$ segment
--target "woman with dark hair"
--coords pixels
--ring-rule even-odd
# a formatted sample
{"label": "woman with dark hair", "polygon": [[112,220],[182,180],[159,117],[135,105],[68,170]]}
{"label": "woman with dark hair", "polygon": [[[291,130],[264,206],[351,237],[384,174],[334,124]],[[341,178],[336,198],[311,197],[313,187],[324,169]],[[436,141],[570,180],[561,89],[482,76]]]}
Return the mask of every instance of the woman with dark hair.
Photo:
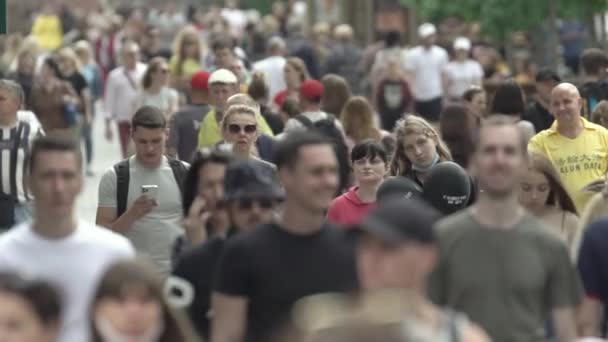
{"label": "woman with dark hair", "polygon": [[2,341],[34,342],[55,342],[58,337],[62,308],[61,299],[58,291],[53,287],[45,282],[34,280],[26,280],[16,274],[4,273],[0,275],[0,336]]}
{"label": "woman with dark hair", "polygon": [[525,96],[521,87],[515,81],[508,81],[500,84],[496,90],[490,108],[490,113],[506,115],[512,117],[522,131],[528,141],[536,132],[534,126],[528,121],[522,120],[522,116],[525,110]]}
{"label": "woman with dark hair", "polygon": [[170,117],[178,110],[179,100],[178,94],[176,90],[169,87],[169,67],[166,60],[162,57],[155,57],[149,63],[142,80],[142,88],[134,105],[133,113],[139,108],[146,105],[154,106],[160,109],[165,114],[165,118],[169,121]]}
{"label": "woman with dark hair", "polygon": [[550,161],[543,155],[531,152],[528,171],[525,175],[521,183],[519,199],[520,203],[550,227],[572,248],[578,229],[578,214],[573,201],[561,182],[559,175]]}
{"label": "woman with dark hair", "polygon": [[383,181],[388,170],[388,155],[382,144],[372,139],[368,139],[357,144],[352,150],[350,156],[350,160],[352,164],[354,178],[357,186],[353,187],[347,192],[333,200],[327,212],[327,217],[330,222],[344,226],[350,226],[360,223],[367,213],[375,207],[377,191]]}
{"label": "woman with dark hair", "polygon": [[314,123],[312,129],[313,130],[329,138],[333,141],[335,150],[339,165],[339,185],[336,196],[338,196],[345,192],[349,187],[351,183],[350,171],[351,171],[349,159],[349,153],[347,145],[346,145],[342,131],[337,127],[334,119],[324,119]]}
{"label": "woman with dark hair", "polygon": [[93,342],[139,341],[160,342],[196,342],[200,341],[185,314],[170,307],[163,293],[163,281],[159,274],[146,264],[130,261],[115,263],[106,272],[99,283],[91,308],[91,323]]}
{"label": "woman with dark hair", "polygon": [[[224,175],[226,167],[233,159],[232,153],[215,148],[205,148],[196,152],[193,157],[191,165],[186,176],[182,201],[186,237],[188,245],[194,245],[204,241],[209,237],[218,234],[225,234],[229,224],[227,214],[223,209]],[[176,249],[177,256],[183,248],[178,245]]]}
{"label": "woman with dark hair", "polygon": [[[74,89],[68,82],[64,81],[57,61],[53,57],[48,57],[44,61],[39,74],[32,89],[31,98],[31,109],[36,115],[40,121],[46,133],[57,130],[67,130],[76,128],[77,122],[77,109],[81,103],[78,95]],[[76,133],[73,129],[70,133]]]}
{"label": "woman with dark hair", "polygon": [[473,86],[464,92],[463,96],[463,100],[465,105],[468,110],[474,117],[477,124],[480,125],[481,119],[487,115],[487,96],[486,92],[482,87]]}
{"label": "woman with dark hair", "polygon": [[447,146],[450,151],[454,161],[466,170],[469,164],[469,159],[474,152],[475,136],[477,133],[478,125],[474,116],[470,114],[466,107],[459,105],[452,105],[443,109],[440,116],[439,125],[440,136]]}
{"label": "woman with dark hair", "polygon": [[254,72],[248,87],[247,93],[257,102],[260,108],[260,113],[269,125],[275,136],[283,132],[284,124],[279,115],[273,112],[271,108],[266,104],[268,103],[269,89],[268,85],[262,72]]}
{"label": "woman with dark hair", "polygon": [[352,94],[350,87],[344,78],[338,75],[332,74],[328,74],[321,79],[324,89],[323,95],[321,99],[321,110],[336,117],[339,117],[347,101],[351,98]]}

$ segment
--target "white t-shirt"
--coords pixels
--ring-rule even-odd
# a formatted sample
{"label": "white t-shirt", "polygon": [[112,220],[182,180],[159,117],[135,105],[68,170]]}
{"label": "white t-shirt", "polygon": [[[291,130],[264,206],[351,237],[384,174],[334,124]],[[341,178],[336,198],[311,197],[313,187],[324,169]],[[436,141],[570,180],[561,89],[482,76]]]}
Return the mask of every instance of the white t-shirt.
{"label": "white t-shirt", "polygon": [[146,105],[158,107],[164,113],[166,117],[170,117],[173,113],[169,112],[172,104],[177,104],[179,95],[175,89],[167,87],[163,87],[160,92],[156,94],[152,94],[146,91],[142,90],[139,93],[135,102],[133,113],[142,106]]}
{"label": "white t-shirt", "polygon": [[265,79],[268,85],[269,93],[269,101],[272,101],[276,95],[278,93],[284,89],[286,89],[286,85],[284,77],[284,68],[286,61],[285,57],[279,56],[272,56],[258,62],[253,65],[253,70],[263,72],[265,76]]}
{"label": "white t-shirt", "polygon": [[[125,235],[133,244],[138,254],[152,261],[162,273],[168,274],[171,268],[171,253],[175,240],[184,233],[181,226],[182,216],[182,205],[181,194],[175,177],[166,157],[164,157],[161,166],[156,169],[148,169],[142,166],[133,155],[129,161],[130,170],[127,203],[127,208],[131,207],[135,201],[141,194],[141,185],[158,185],[158,206],[149,213],[135,222]],[[115,168],[111,166],[103,175],[99,185],[99,207],[117,208],[116,193],[117,189]],[[185,167],[189,165],[184,162]]]}
{"label": "white t-shirt", "polygon": [[449,81],[449,85],[447,91],[447,95],[452,98],[460,98],[468,88],[474,85],[480,86],[483,78],[483,70],[479,62],[469,59],[463,62],[453,61],[448,63],[444,69],[444,74]]}
{"label": "white t-shirt", "polygon": [[410,50],[407,54],[405,60],[405,69],[415,74],[415,80],[412,88],[414,96],[417,101],[429,101],[437,98],[443,96],[442,75],[442,71],[448,62],[448,54],[443,48],[434,45],[430,49],[426,49],[422,46],[418,46]]}
{"label": "white t-shirt", "polygon": [[32,228],[30,223],[24,223],[15,227],[0,237],[0,271],[17,271],[27,277],[33,277],[42,279],[52,284],[62,291],[64,307],[59,342],[90,341],[89,309],[99,281],[108,267],[116,261],[134,258],[134,250],[130,243],[123,237],[109,230],[81,221],[76,230],[70,235],[61,239],[50,240],[37,234]]}

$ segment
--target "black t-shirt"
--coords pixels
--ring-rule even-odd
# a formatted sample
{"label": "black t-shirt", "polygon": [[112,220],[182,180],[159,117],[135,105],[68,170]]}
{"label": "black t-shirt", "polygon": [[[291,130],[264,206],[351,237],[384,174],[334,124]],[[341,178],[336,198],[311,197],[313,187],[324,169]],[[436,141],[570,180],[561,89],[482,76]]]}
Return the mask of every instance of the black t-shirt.
{"label": "black t-shirt", "polygon": [[218,263],[222,253],[225,241],[223,237],[215,236],[183,254],[177,262],[172,274],[187,281],[193,286],[195,295],[194,300],[188,309],[188,313],[199,334],[207,340],[209,336],[210,328],[209,311],[212,286]]}
{"label": "black t-shirt", "polygon": [[547,129],[551,127],[555,119],[553,115],[544,107],[538,102],[534,101],[525,111],[522,116],[522,120],[530,121],[534,126],[536,132],[540,132]]}
{"label": "black t-shirt", "polygon": [[247,297],[248,301],[246,339],[247,342],[269,341],[278,330],[286,327],[289,321],[291,307],[298,300],[309,295],[330,292],[343,292],[357,290],[357,279],[354,252],[354,242],[345,231],[328,224],[324,225],[320,231],[311,235],[294,235],[282,229],[277,224],[267,224],[259,227],[253,231],[236,236],[226,243],[218,270],[215,291],[226,295]]}
{"label": "black t-shirt", "polygon": [[76,92],[78,96],[80,101],[79,108],[80,108],[83,113],[84,111],[84,99],[82,95],[82,91],[87,88],[88,88],[88,85],[86,80],[83,75],[79,72],[74,72],[69,76],[65,77],[65,80],[70,83]]}

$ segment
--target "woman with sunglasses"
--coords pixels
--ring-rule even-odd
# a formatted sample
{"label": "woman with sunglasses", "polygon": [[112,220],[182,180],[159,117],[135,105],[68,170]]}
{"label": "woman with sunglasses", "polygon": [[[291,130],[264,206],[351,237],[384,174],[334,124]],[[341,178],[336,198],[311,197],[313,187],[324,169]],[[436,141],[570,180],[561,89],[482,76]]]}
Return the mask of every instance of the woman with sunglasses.
{"label": "woman with sunglasses", "polygon": [[221,124],[224,143],[230,144],[235,155],[245,160],[252,160],[263,164],[267,168],[274,170],[276,169],[274,165],[261,159],[259,152],[256,146],[256,142],[260,134],[258,128],[257,113],[257,109],[250,106],[242,105],[232,105],[225,113]]}
{"label": "woman with sunglasses", "polygon": [[145,73],[142,80],[142,88],[140,91],[133,110],[133,113],[142,106],[147,105],[158,107],[164,113],[167,120],[178,110],[179,102],[179,97],[177,91],[169,87],[169,67],[167,61],[162,57],[156,57],[151,60]]}

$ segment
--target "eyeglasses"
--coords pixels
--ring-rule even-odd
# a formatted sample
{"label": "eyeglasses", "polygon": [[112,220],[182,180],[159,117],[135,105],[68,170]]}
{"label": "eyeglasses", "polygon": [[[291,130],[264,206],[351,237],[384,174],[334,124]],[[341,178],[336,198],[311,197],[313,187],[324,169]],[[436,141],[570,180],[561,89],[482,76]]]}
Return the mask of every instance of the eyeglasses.
{"label": "eyeglasses", "polygon": [[257,203],[258,207],[265,210],[268,210],[273,208],[275,204],[275,200],[268,198],[259,198],[255,199],[251,198],[243,198],[238,201],[238,203],[239,209],[244,210],[251,210],[253,207],[254,203]]}
{"label": "eyeglasses", "polygon": [[236,124],[229,124],[228,127],[228,131],[232,134],[238,134],[242,132],[246,133],[247,134],[252,134],[256,132],[257,130],[257,125],[249,124],[251,125],[243,125],[243,126]]}

